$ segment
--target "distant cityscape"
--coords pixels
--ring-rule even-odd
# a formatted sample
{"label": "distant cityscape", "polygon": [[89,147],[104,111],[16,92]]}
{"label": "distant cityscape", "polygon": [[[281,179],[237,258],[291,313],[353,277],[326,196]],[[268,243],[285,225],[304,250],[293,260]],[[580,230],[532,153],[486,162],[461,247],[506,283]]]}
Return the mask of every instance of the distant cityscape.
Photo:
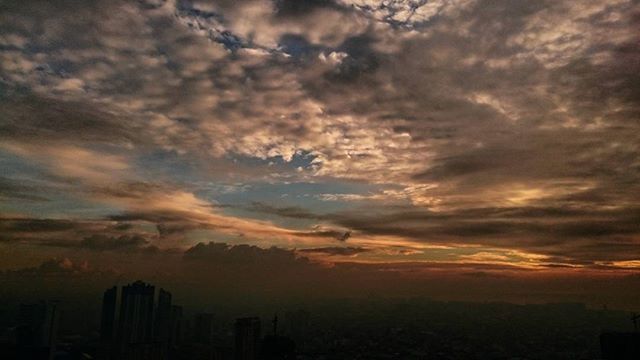
{"label": "distant cityscape", "polygon": [[210,360],[221,359],[247,360],[258,359],[295,359],[295,343],[287,337],[278,335],[278,319],[276,314],[272,321],[272,332],[263,336],[260,317],[246,317],[236,319],[234,329],[234,347],[217,343],[214,315],[210,313],[197,313],[190,323],[183,315],[183,308],[172,303],[172,293],[160,288],[156,295],[155,286],[139,281],[120,287],[115,286],[106,290],[103,295],[99,343],[87,344],[87,352],[77,349],[66,352],[57,345],[57,332],[60,313],[56,302],[42,302],[31,304],[20,304],[19,323],[15,328],[13,341],[5,342],[1,358],[32,359],[36,360],[71,359],[131,360],[206,359]]}
{"label": "distant cityscape", "polygon": [[[235,319],[231,334],[225,334],[213,313],[203,312],[187,317],[182,306],[174,304],[172,292],[141,281],[137,281],[120,287],[114,286],[105,290],[102,297],[99,336],[74,342],[58,338],[58,327],[61,315],[58,301],[45,301],[19,304],[17,323],[2,335],[1,342],[0,359],[66,360],[87,359],[114,360],[165,360],[184,359],[229,360],[352,359],[408,359],[521,358],[500,356],[498,350],[472,351],[479,346],[460,342],[461,334],[442,333],[437,335],[419,328],[390,328],[381,336],[367,329],[360,334],[349,334],[350,329],[333,331],[340,336],[317,333],[314,340],[309,329],[309,314],[303,311],[288,313],[287,336],[281,334],[278,314],[265,321],[257,316],[248,316]],[[638,329],[639,315],[631,317],[635,331],[601,331],[599,335],[600,355],[591,359],[640,359],[640,333]],[[579,304],[544,305],[550,310],[569,315],[590,312]],[[308,343],[305,350],[299,352],[294,337]],[[578,340],[572,345],[565,342],[571,339],[562,339],[568,348],[577,347]],[[414,339],[424,338],[422,346]],[[545,358],[532,353],[530,358]],[[552,334],[557,329],[549,329]],[[345,313],[345,318],[352,316]]]}

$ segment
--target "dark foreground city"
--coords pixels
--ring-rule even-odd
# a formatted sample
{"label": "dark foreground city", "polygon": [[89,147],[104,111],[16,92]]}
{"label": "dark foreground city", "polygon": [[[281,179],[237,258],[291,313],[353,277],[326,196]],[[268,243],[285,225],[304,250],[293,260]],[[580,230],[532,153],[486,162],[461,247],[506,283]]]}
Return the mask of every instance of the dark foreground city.
{"label": "dark foreground city", "polygon": [[640,360],[638,334],[640,306],[640,0],[0,0],[0,359],[84,359],[117,360],[278,359],[323,360],[430,359]]}
{"label": "dark foreground city", "polygon": [[100,311],[92,304],[85,304],[86,308],[76,308],[57,301],[42,301],[22,304],[16,309],[1,308],[1,359],[238,359],[484,359],[638,359],[640,354],[640,333],[637,327],[638,317],[627,312],[605,309],[590,309],[581,304],[570,303],[517,305],[504,303],[445,302],[418,298],[402,299],[362,298],[358,300],[346,299],[303,305],[267,305],[244,309],[232,306],[225,309],[187,309],[175,303],[170,292],[139,281],[124,286],[109,288],[104,292]]}

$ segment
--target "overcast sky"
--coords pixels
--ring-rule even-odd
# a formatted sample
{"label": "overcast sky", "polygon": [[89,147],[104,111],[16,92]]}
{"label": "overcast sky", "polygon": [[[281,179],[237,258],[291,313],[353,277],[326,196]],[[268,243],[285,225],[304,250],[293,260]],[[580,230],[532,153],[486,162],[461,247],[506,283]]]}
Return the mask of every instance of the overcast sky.
{"label": "overcast sky", "polygon": [[251,253],[251,260],[274,255],[294,271],[304,259],[325,266],[366,266],[366,271],[465,272],[496,275],[517,273],[630,276],[640,270],[640,2],[633,0],[528,1],[478,0],[343,0],[161,1],[28,1],[2,1],[0,12],[0,270],[32,267],[55,256],[59,265],[71,269],[86,258],[97,258],[212,253],[218,265]]}

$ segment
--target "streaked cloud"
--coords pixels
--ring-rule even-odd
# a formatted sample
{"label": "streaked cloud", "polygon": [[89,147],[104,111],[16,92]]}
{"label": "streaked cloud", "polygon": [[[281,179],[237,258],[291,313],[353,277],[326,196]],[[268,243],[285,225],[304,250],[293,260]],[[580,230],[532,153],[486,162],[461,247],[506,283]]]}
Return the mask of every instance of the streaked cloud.
{"label": "streaked cloud", "polygon": [[[638,6],[636,1],[549,1],[527,2],[465,0],[445,1],[266,1],[175,1],[87,1],[76,4],[54,1],[7,2],[0,14],[0,160],[4,170],[0,182],[2,242],[23,246],[109,251],[125,249],[188,249],[198,242],[216,241],[293,250],[325,263],[396,264],[405,263],[463,268],[471,263],[502,268],[625,270],[638,268],[640,177],[640,61]],[[213,246],[208,251],[241,251]]]}

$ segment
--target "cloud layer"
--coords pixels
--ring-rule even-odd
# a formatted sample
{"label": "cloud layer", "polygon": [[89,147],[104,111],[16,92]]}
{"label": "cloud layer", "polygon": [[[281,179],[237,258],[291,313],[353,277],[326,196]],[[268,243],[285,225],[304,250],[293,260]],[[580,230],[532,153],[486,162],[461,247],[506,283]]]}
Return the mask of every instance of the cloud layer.
{"label": "cloud layer", "polygon": [[5,170],[0,178],[2,245],[99,251],[190,249],[196,242],[214,240],[288,249],[328,262],[421,263],[425,266],[473,263],[523,268],[632,271],[638,268],[640,237],[640,38],[640,8],[636,0],[529,2],[467,0],[445,1],[278,1],[256,0],[234,1],[163,1],[7,2],[0,12],[0,163]]}

